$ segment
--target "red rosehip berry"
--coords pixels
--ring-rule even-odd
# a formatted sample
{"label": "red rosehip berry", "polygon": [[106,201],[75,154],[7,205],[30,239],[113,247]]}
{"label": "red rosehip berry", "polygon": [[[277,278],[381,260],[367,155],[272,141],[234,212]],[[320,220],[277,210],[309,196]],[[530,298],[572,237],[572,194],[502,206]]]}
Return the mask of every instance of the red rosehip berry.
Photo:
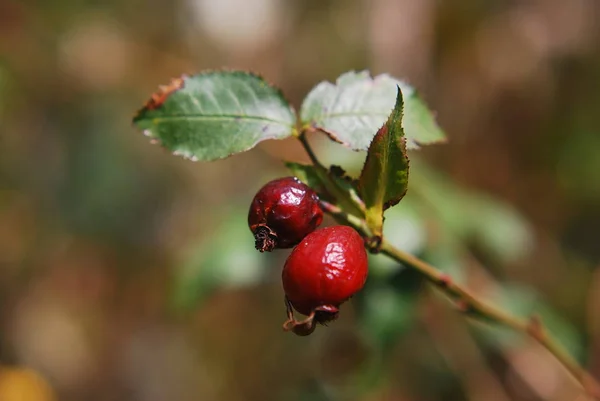
{"label": "red rosehip berry", "polygon": [[[289,256],[284,266],[282,274],[283,287],[285,292],[289,320],[283,325],[286,330],[293,329],[296,334],[305,335],[310,334],[314,329],[314,322],[325,323],[338,317],[339,306],[362,288],[366,280],[368,272],[368,261],[363,239],[353,228],[346,226],[332,226],[317,230],[306,236],[295,248]],[[309,317],[304,322],[297,322],[293,317],[293,312],[290,307]]]}
{"label": "red rosehip berry", "polygon": [[286,177],[271,181],[262,187],[255,196],[251,204],[248,217],[248,224],[255,237],[255,248],[261,252],[271,251],[275,248],[289,248],[299,243],[305,236],[313,231],[322,223],[323,213],[319,206],[319,200],[317,194],[309,187],[294,177]]}

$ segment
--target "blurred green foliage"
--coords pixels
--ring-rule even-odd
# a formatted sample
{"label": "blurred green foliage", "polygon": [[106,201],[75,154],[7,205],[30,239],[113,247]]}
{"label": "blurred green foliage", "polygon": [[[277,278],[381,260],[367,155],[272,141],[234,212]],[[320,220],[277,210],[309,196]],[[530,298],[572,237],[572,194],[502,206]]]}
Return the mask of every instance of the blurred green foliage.
{"label": "blurred green foliage", "polygon": [[[421,92],[450,139],[449,144],[411,152],[411,175],[406,199],[386,213],[385,234],[396,246],[414,253],[449,273],[485,299],[494,300],[524,316],[535,311],[569,350],[598,374],[600,330],[597,229],[599,225],[597,148],[600,131],[600,51],[595,0],[511,2],[308,1],[304,2],[181,0],[170,2],[8,2],[0,2],[0,386],[8,386],[14,367],[36,370],[62,400],[390,400],[575,399],[576,391],[553,360],[524,338],[492,328],[468,325],[412,272],[380,256],[372,256],[367,288],[344,306],[339,320],[306,339],[284,334],[279,327],[285,317],[279,274],[287,251],[266,255],[255,252],[246,221],[247,206],[256,190],[269,179],[289,173],[281,161],[309,162],[294,141],[267,141],[248,153],[209,164],[190,163],[152,145],[130,125],[132,114],[160,84],[183,73],[224,66],[255,70],[280,87],[296,108],[313,85],[352,69],[403,77]],[[343,150],[326,139],[311,138],[320,157],[357,177],[365,153]],[[186,308],[187,314],[173,313],[173,305]]]}
{"label": "blurred green foliage", "polygon": [[[226,217],[212,231],[209,240],[201,241],[201,246],[194,240],[175,276],[174,301],[177,308],[187,309],[196,307],[216,290],[224,290],[256,285],[268,276],[265,271],[267,267],[263,255],[256,251],[253,240],[248,241],[248,227],[239,223],[247,220],[247,211],[243,207],[231,209],[227,212],[223,212],[219,214]],[[235,246],[235,252],[231,251]]]}

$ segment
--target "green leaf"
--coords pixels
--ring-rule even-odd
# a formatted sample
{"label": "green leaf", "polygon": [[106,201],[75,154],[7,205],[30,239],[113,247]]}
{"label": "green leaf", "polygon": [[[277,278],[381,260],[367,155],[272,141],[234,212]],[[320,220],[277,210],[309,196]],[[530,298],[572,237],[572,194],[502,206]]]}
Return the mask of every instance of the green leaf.
{"label": "green leaf", "polygon": [[291,162],[285,162],[286,165],[296,177],[316,191],[322,199],[337,205],[346,212],[358,217],[363,217],[365,212],[363,203],[359,196],[356,188],[353,182],[346,177],[335,173],[337,169],[333,169],[328,170],[320,166],[311,165],[307,165]]}
{"label": "green leaf", "polygon": [[367,156],[359,181],[359,192],[365,203],[367,224],[374,234],[381,237],[383,228],[383,216],[384,210],[398,203],[405,195],[408,187],[409,161],[406,151],[406,143],[402,126],[403,106],[402,91],[398,86],[396,104],[386,123],[379,129],[370,146]]}
{"label": "green leaf", "polygon": [[376,131],[385,123],[396,100],[397,86],[401,88],[405,106],[402,124],[405,131],[408,148],[417,148],[422,145],[445,141],[445,135],[436,122],[432,113],[414,89],[406,83],[385,74],[371,78],[368,71],[345,73],[337,79],[336,84],[325,82],[320,83],[308,94],[302,105],[300,115],[303,125],[316,128],[325,132],[333,139],[355,150],[367,150]]}
{"label": "green leaf", "polygon": [[[285,162],[286,167],[292,172],[292,174],[305,184],[312,188],[322,196],[324,195],[324,188],[314,165],[308,165],[292,162]],[[329,201],[332,199],[324,199]]]}
{"label": "green leaf", "polygon": [[433,114],[419,94],[413,89],[404,84],[404,86],[400,85],[404,96],[404,117],[402,123],[407,139],[407,144],[409,148],[417,148],[421,145],[425,145],[446,142],[446,137],[444,133],[437,123]]}
{"label": "green leaf", "polygon": [[174,153],[194,161],[199,160],[207,161],[221,159],[253,148],[257,143],[269,139],[282,139],[292,135],[296,119],[294,111],[278,89],[272,86],[260,77],[250,73],[238,71],[215,71],[174,79],[169,85],[161,87],[132,120],[149,137]]}

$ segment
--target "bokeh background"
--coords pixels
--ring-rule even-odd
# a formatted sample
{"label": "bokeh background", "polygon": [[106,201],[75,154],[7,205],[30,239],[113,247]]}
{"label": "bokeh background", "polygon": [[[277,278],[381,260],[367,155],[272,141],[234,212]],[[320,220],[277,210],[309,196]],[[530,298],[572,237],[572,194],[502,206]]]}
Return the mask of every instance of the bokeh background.
{"label": "bokeh background", "polygon": [[[285,315],[279,274],[287,253],[258,254],[246,224],[247,208],[255,191],[268,180],[286,174],[281,160],[308,161],[294,140],[269,141],[246,153],[215,163],[191,163],[148,143],[131,125],[131,116],[160,85],[181,74],[222,67],[253,69],[281,87],[296,107],[316,82],[334,79],[344,71],[367,69],[404,78],[420,90],[449,136],[449,143],[411,153],[411,180],[407,198],[387,215],[386,235],[391,241],[443,269],[485,298],[523,316],[536,312],[574,356],[600,377],[600,4],[595,0],[314,0],[32,1],[0,0],[0,401],[87,401],[296,400],[301,401],[374,400],[576,400],[580,392],[557,363],[536,344],[505,330],[469,323],[414,273],[379,256],[371,259],[371,275],[364,291],[343,307],[340,320],[304,339],[281,331]],[[365,154],[351,152],[316,136],[312,141],[320,157],[356,173]]]}

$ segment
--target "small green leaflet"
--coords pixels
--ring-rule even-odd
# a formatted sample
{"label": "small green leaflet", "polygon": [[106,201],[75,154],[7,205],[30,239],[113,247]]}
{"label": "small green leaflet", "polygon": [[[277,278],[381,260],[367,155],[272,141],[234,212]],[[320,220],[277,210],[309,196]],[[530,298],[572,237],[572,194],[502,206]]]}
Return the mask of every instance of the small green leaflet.
{"label": "small green leaflet", "polygon": [[[323,197],[325,189],[319,176],[314,165],[310,165],[293,162],[285,162],[286,167],[291,171],[294,176],[317,192]],[[330,201],[333,199],[325,199]]]}
{"label": "small green leaflet", "polygon": [[403,107],[403,100],[401,88],[398,86],[396,104],[386,123],[378,131],[369,147],[368,153],[359,180],[359,193],[365,203],[367,224],[375,236],[381,236],[383,228],[383,212],[388,208],[398,203],[405,195],[408,187],[409,161],[406,151],[406,141],[402,125]]}
{"label": "small green leaflet", "polygon": [[133,119],[134,124],[153,140],[176,154],[192,160],[210,161],[224,158],[250,149],[260,142],[269,139],[282,139],[293,135],[296,119],[295,112],[278,89],[270,85],[262,78],[251,73],[239,71],[212,71],[175,79],[152,97]]}
{"label": "small green leaflet", "polygon": [[421,145],[426,145],[445,141],[445,135],[437,124],[433,115],[416,91],[410,85],[386,74],[382,74],[372,78],[367,71],[345,73],[338,78],[335,84],[323,82],[314,87],[305,99],[301,107],[300,116],[303,126],[323,130],[330,138],[355,150],[367,150],[375,133],[385,122],[389,115],[389,110],[393,108],[396,97],[396,88],[401,87],[404,103],[404,113],[402,123],[405,133],[408,148],[417,148]]}
{"label": "small green leaflet", "polygon": [[337,175],[321,166],[307,165],[291,162],[284,163],[296,177],[319,193],[321,199],[339,206],[345,211],[358,217],[364,217],[365,212],[363,203],[360,199],[354,184],[349,180]]}

